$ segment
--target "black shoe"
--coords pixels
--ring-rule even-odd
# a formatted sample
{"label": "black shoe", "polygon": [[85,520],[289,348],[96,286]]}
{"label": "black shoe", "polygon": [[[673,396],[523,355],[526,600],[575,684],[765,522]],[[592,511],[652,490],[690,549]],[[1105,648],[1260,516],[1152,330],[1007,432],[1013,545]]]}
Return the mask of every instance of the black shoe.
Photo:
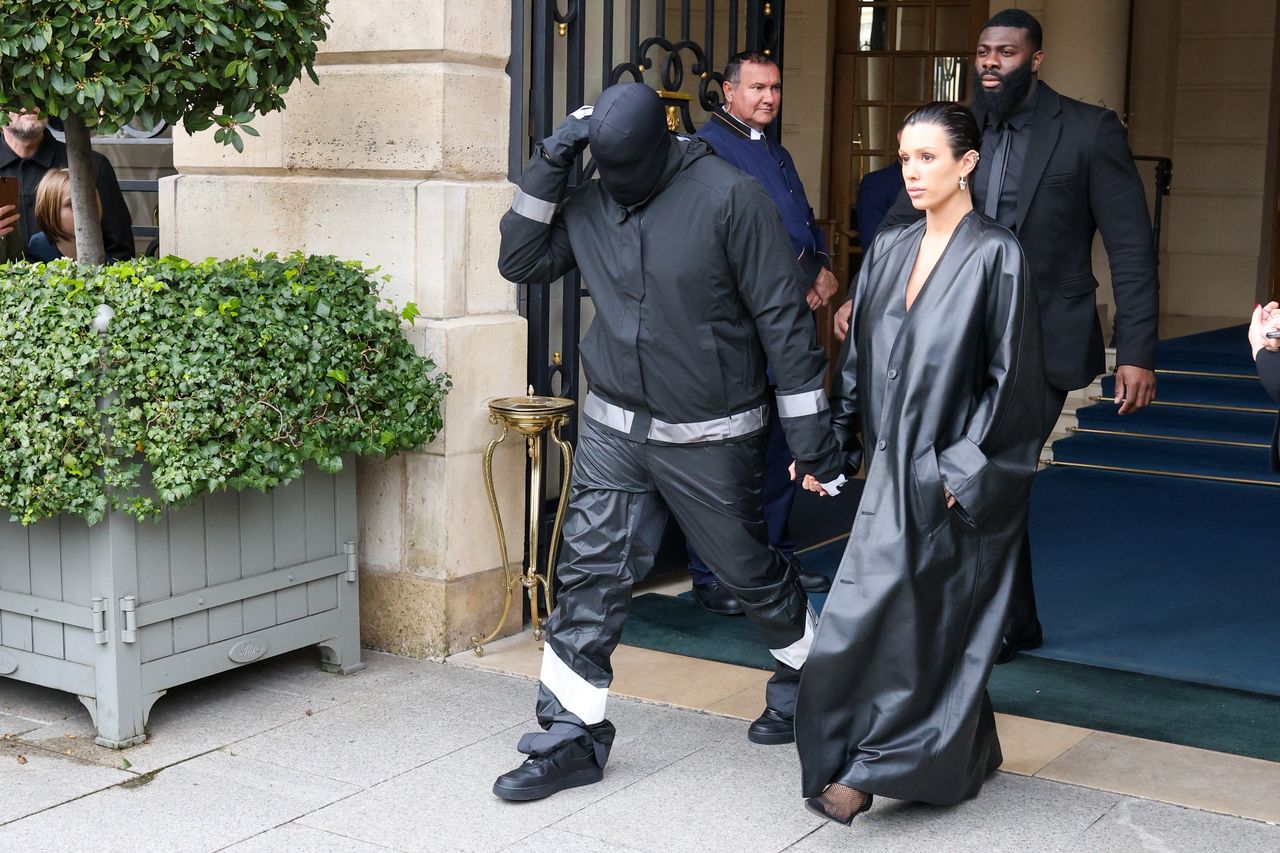
{"label": "black shoe", "polygon": [[730,616],[744,614],[743,607],[734,594],[714,579],[710,584],[693,584],[692,589],[694,598],[703,609],[716,614]]}
{"label": "black shoe", "polygon": [[870,809],[874,799],[873,795],[867,793],[865,800],[861,806],[845,818],[833,814],[827,810],[826,806],[820,797],[809,798],[804,801],[807,809],[819,817],[849,826],[856,817]]}
{"label": "black shoe", "polygon": [[598,766],[592,749],[573,741],[557,749],[547,756],[531,756],[520,766],[498,778],[493,785],[493,794],[506,801],[529,801],[543,799],[563,789],[587,785],[601,781],[604,771]]}
{"label": "black shoe", "polygon": [[831,588],[831,580],[824,575],[814,572],[806,571],[794,556],[789,556],[788,561],[797,574],[801,588],[807,593],[822,593],[829,592]]}
{"label": "black shoe", "polygon": [[816,572],[803,571],[799,571],[798,575],[800,584],[803,590],[808,593],[822,593],[829,592],[831,588],[831,580],[824,575]]}
{"label": "black shoe", "polygon": [[776,745],[793,743],[795,739],[793,718],[785,716],[771,708],[767,708],[748,728],[748,740],[754,743],[766,745]]}
{"label": "black shoe", "polygon": [[1032,632],[1021,637],[1017,637],[1007,634],[1002,637],[1001,646],[996,659],[996,664],[1003,664],[1012,661],[1020,651],[1024,651],[1039,648],[1043,642],[1042,629],[1038,623]]}

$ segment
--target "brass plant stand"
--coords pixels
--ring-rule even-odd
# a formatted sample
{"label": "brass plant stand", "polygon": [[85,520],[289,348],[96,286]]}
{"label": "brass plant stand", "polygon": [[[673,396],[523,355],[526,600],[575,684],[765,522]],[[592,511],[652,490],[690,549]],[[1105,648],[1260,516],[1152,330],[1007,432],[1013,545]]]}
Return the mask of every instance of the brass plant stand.
{"label": "brass plant stand", "polygon": [[[572,461],[572,447],[560,437],[560,431],[574,405],[571,399],[534,395],[531,385],[527,395],[496,399],[489,402],[490,422],[503,425],[501,434],[488,444],[483,459],[483,476],[497,533],[505,581],[503,610],[497,625],[486,637],[471,637],[476,654],[482,656],[484,645],[492,641],[505,624],[513,599],[513,590],[518,584],[528,591],[535,640],[541,640],[543,636],[539,611],[538,592],[541,588],[547,614],[553,607],[552,582],[561,529],[568,500]],[[492,472],[492,459],[495,449],[506,437],[510,428],[525,436],[528,457],[531,461],[529,492],[528,560],[521,574],[511,574],[503,524],[499,512]],[[563,485],[554,521],[545,572],[538,571],[538,532],[540,527],[542,480],[541,434],[547,431],[561,451]]]}

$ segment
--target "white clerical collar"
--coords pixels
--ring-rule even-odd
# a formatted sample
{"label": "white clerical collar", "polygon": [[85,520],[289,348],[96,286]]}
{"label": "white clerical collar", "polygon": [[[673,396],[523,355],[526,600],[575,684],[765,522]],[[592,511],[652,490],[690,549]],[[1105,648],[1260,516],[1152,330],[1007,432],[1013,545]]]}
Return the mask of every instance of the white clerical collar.
{"label": "white clerical collar", "polygon": [[718,119],[727,127],[752,141],[759,141],[765,138],[765,133],[752,127],[731,114],[722,106],[713,114],[713,119]]}

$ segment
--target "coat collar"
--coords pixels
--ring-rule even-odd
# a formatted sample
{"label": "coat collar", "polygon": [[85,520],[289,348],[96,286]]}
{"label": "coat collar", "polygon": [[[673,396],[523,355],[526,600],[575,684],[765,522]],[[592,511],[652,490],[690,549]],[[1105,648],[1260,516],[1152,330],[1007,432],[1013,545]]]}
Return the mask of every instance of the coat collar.
{"label": "coat collar", "polygon": [[[57,141],[50,131],[46,128],[40,145],[30,159],[38,163],[47,169],[53,166],[54,158],[57,148]],[[0,133],[0,168],[5,167],[20,159]]]}
{"label": "coat collar", "polygon": [[755,129],[730,114],[721,106],[712,113],[711,120],[728,129],[735,134],[749,140],[756,141],[766,138],[762,132]]}

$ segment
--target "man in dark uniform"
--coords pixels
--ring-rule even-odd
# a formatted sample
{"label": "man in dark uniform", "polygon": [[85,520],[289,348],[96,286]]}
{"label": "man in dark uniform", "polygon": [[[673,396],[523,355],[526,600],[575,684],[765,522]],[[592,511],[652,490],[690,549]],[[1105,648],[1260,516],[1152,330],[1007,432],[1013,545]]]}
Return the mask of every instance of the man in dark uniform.
{"label": "man in dark uniform", "polygon": [[[776,64],[761,52],[746,51],[733,55],[725,66],[723,90],[725,105],[713,114],[697,135],[711,144],[716,154],[758,180],[775,205],[791,242],[791,248],[803,272],[802,285],[810,310],[826,305],[837,288],[822,230],[817,224],[789,151],[765,137],[764,130],[781,111],[781,74]],[[787,470],[792,458],[778,419],[774,416],[766,438],[763,511],[772,544],[797,566],[803,588],[811,592],[829,591],[831,581],[822,574],[803,571],[795,556],[795,545],[787,528],[797,489]],[[694,599],[707,610],[728,615],[743,612],[740,604],[719,582],[692,546],[689,551]]]}
{"label": "man in dark uniform", "polygon": [[[34,210],[36,190],[45,173],[52,169],[69,167],[66,144],[58,141],[47,128],[48,121],[36,113],[8,113],[10,123],[4,127],[0,145],[0,175],[18,178],[20,183],[20,230],[26,240],[41,230],[36,223]],[[109,259],[123,260],[133,257],[135,253],[131,217],[113,168],[105,156],[97,152],[91,152],[95,184],[101,204],[104,248]]]}
{"label": "man in dark uniform", "polygon": [[[1115,402],[1121,415],[1145,408],[1155,396],[1154,351],[1157,338],[1158,298],[1155,251],[1144,191],[1118,117],[1112,111],[1064,97],[1036,78],[1043,57],[1041,25],[1027,12],[1011,8],[993,15],[980,34],[975,60],[973,111],[982,130],[981,157],[972,183],[974,206],[1015,233],[1024,250],[1039,308],[1044,341],[1045,397],[1042,438],[1047,441],[1070,390],[1086,387],[1105,369],[1103,339],[1094,296],[1098,283],[1091,270],[1094,234],[1101,233],[1109,260],[1116,311],[1113,340],[1117,358]],[[1042,641],[1032,582],[1030,545],[1026,539],[1016,575],[1006,632],[998,662],[1010,661],[1019,651],[1038,647]],[[920,218],[904,193],[883,221],[884,227]],[[850,316],[843,306],[836,317],[836,335],[842,338]]]}
{"label": "man in dark uniform", "polygon": [[[580,348],[587,381],[558,575],[563,585],[548,620],[537,712],[542,731],[523,736],[518,747],[530,759],[495,782],[494,793],[505,800],[531,800],[600,780],[616,730],[605,716],[613,650],[619,640],[633,585],[651,569],[669,510],[760,630],[778,664],[766,690],[766,710],[747,730],[756,743],[790,743],[794,738],[795,692],[816,624],[792,566],[770,543],[762,515],[763,444],[769,415],[766,355],[777,381],[777,408],[800,471],[839,487],[842,460],[831,433],[824,381],[826,364],[806,305],[800,272],[775,209],[757,182],[713,155],[705,143],[668,134],[661,100],[653,90],[635,83],[613,86],[535,147],[509,212],[503,217],[499,272],[511,281],[551,282],[577,266],[597,312]],[[588,141],[600,175],[565,197],[571,165]]]}

